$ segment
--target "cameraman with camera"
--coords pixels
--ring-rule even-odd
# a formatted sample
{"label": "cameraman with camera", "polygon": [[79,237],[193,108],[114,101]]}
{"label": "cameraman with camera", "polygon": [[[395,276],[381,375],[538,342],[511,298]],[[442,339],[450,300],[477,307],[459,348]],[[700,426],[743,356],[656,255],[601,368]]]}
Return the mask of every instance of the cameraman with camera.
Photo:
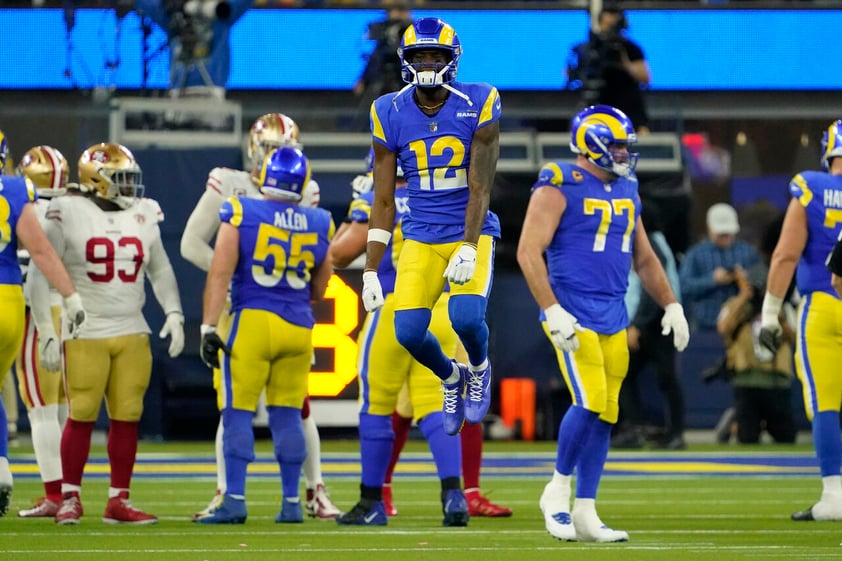
{"label": "cameraman with camera", "polygon": [[408,0],[384,0],[383,5],[386,11],[386,18],[372,23],[368,26],[367,39],[376,41],[375,47],[367,57],[365,68],[353,88],[354,95],[361,98],[356,122],[367,131],[370,104],[378,97],[386,93],[402,89],[405,85],[401,75],[402,69],[401,61],[397,53],[404,31],[409,27],[413,20],[410,10],[412,3]]}
{"label": "cameraman with camera", "polygon": [[781,313],[782,343],[774,353],[760,344],[762,302],[766,284],[767,269],[765,265],[759,264],[746,271],[738,267],[734,272],[738,291],[737,295],[727,300],[723,306],[717,324],[717,328],[726,346],[725,372],[734,390],[734,403],[737,441],[742,444],[759,444],[761,432],[765,429],[776,443],[795,443],[797,432],[791,402],[793,375],[792,361],[795,332],[784,316],[795,317],[795,311],[789,304],[789,314]]}
{"label": "cameraman with camera", "polygon": [[230,72],[231,53],[230,48],[230,32],[235,23],[253,4],[254,0],[136,0],[135,8],[141,17],[148,17],[166,32],[171,55],[170,78],[170,93],[174,96],[203,96],[221,99],[225,98],[225,88]]}
{"label": "cameraman with camera", "polygon": [[600,11],[596,27],[589,34],[589,41],[573,46],[567,70],[568,79],[567,88],[582,91],[582,105],[587,106],[597,104],[611,105],[623,111],[632,121],[638,133],[646,133],[649,129],[649,122],[642,88],[647,87],[651,80],[650,70],[640,46],[624,35],[629,25],[621,8],[608,6]]}

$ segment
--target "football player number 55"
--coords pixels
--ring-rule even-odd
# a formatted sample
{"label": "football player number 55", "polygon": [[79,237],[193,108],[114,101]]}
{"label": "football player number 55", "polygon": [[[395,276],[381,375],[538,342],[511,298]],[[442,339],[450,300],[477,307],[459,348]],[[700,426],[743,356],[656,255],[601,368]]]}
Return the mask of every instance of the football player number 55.
{"label": "football player number 55", "polygon": [[252,275],[255,281],[262,286],[273,287],[278,285],[283,278],[292,289],[305,289],[311,278],[310,270],[315,266],[315,257],[311,251],[303,249],[307,246],[315,246],[318,242],[318,235],[314,233],[293,233],[265,223],[259,227],[253,257]]}
{"label": "football player number 55", "polygon": [[12,231],[9,219],[11,211],[9,203],[4,197],[0,196],[0,253],[7,247],[11,240]]}

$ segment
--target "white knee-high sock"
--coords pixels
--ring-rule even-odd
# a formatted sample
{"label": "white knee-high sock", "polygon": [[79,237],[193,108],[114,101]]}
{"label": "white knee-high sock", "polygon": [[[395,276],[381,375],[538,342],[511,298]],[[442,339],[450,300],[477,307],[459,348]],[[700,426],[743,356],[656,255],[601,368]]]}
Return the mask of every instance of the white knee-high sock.
{"label": "white knee-high sock", "polygon": [[65,403],[61,403],[57,405],[57,418],[59,425],[60,429],[63,431],[65,425],[69,414],[69,406]]}
{"label": "white knee-high sock", "polygon": [[217,472],[217,489],[220,493],[224,494],[227,489],[226,472],[226,466],[224,454],[223,439],[224,430],[223,425],[222,418],[221,415],[216,433],[215,442],[216,468]]}
{"label": "white knee-high sock", "polygon": [[52,405],[34,407],[28,411],[31,428],[31,436],[37,464],[43,482],[58,481],[62,479],[62,470],[60,454],[61,428],[58,419],[58,405]]}
{"label": "white knee-high sock", "polygon": [[323,484],[321,468],[320,436],[314,419],[312,415],[302,420],[305,435],[306,451],[307,455],[302,467],[305,482],[308,489],[315,489],[318,484]]}

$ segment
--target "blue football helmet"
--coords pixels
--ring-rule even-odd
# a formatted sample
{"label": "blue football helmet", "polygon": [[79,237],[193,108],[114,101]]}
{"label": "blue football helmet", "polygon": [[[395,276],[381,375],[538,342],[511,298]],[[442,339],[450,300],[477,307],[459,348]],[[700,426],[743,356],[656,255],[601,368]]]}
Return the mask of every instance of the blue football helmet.
{"label": "blue football helmet", "polygon": [[822,154],[821,159],[821,164],[824,171],[829,171],[831,159],[835,157],[842,157],[842,120],[836,120],[824,132],[821,141]]}
{"label": "blue football helmet", "polygon": [[616,147],[629,147],[638,140],[631,120],[620,110],[607,105],[596,105],[587,107],[576,114],[571,123],[571,137],[570,148],[576,154],[582,155],[599,168],[619,176],[626,177],[632,175],[640,154],[628,152],[617,152]]}
{"label": "blue football helmet", "polygon": [[290,146],[284,146],[270,152],[264,159],[256,179],[257,185],[263,194],[293,201],[300,201],[305,188],[310,181],[311,170],[309,160],[300,149]]}
{"label": "blue football helmet", "polygon": [[[434,87],[455,81],[459,59],[462,53],[461,44],[454,28],[439,18],[422,18],[413,22],[405,31],[402,37],[401,44],[397,51],[402,65],[402,78],[406,83],[422,87]],[[445,50],[451,60],[445,64],[437,64],[435,70],[421,70],[422,67],[430,68],[429,64],[414,64],[410,62],[411,56],[414,51],[429,49]]]}

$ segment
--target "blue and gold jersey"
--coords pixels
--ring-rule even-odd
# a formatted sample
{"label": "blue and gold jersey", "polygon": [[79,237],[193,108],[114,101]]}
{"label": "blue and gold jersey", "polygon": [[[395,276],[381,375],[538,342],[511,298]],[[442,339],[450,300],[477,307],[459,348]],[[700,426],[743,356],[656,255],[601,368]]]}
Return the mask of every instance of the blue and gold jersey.
{"label": "blue and gold jersey", "polygon": [[[396,212],[392,238],[386,248],[378,269],[378,277],[380,281],[384,296],[393,292],[396,276],[396,264],[403,244],[402,219],[408,212],[408,196],[406,187],[398,187],[395,191]],[[347,220],[351,222],[369,223],[374,194],[372,190],[361,195],[350,204]]]}
{"label": "blue and gold jersey", "polygon": [[0,177],[0,284],[20,285],[22,281],[22,276],[17,256],[18,242],[16,231],[16,225],[25,205],[30,202],[36,201],[38,197],[34,185],[28,180],[22,177],[4,175]]}
{"label": "blue and gold jersey", "polygon": [[543,166],[533,190],[543,187],[558,189],[566,198],[566,208],[546,253],[550,283],[560,304],[578,319],[582,326],[602,334],[613,334],[627,327],[628,318],[624,300],[628,285],[636,223],[641,208],[636,177],[620,178],[606,185],[589,172],[575,165],[558,162],[552,162]]}
{"label": "blue and gold jersey", "polygon": [[310,328],[315,324],[311,306],[310,282],[312,270],[324,261],[335,228],[329,211],[317,208],[303,208],[292,202],[231,197],[220,207],[219,215],[221,220],[237,228],[240,234],[239,245],[240,257],[231,282],[232,312],[248,308],[269,311],[296,325]]}
{"label": "blue and gold jersey", "polygon": [[789,187],[790,192],[806,210],[808,237],[800,260],[797,267],[796,282],[799,292],[804,295],[817,291],[825,292],[835,297],[835,292],[831,285],[831,275],[825,265],[826,258],[833,248],[842,228],[842,177],[815,171],[805,171],[795,176],[791,181]]}
{"label": "blue and gold jersey", "polygon": [[[476,130],[499,120],[501,115],[500,95],[490,84],[453,82],[452,86],[465,97],[452,92],[436,115],[430,116],[422,112],[414,101],[414,87],[381,96],[371,106],[371,127],[373,139],[395,153],[407,181],[410,211],[403,219],[403,234],[405,238],[425,243],[446,243],[463,239],[466,206],[469,198],[468,175],[472,140]],[[501,237],[498,217],[489,210],[481,232],[495,237]]]}

